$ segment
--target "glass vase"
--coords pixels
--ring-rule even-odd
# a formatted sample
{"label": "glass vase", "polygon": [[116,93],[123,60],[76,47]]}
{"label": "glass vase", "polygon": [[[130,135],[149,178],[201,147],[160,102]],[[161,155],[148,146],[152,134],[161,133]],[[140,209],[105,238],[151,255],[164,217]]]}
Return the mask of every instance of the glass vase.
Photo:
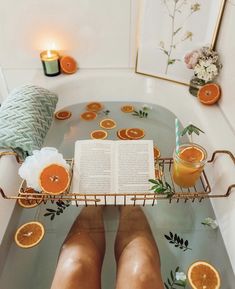
{"label": "glass vase", "polygon": [[191,95],[195,96],[196,98],[197,96],[198,90],[204,85],[207,83],[203,80],[198,78],[199,77],[194,76],[190,81],[189,91]]}

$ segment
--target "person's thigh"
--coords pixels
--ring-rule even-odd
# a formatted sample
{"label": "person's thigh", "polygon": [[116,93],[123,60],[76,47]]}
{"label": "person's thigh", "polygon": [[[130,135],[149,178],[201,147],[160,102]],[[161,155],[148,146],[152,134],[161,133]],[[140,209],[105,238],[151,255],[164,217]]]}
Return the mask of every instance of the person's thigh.
{"label": "person's thigh", "polygon": [[101,274],[102,260],[100,256],[97,251],[96,247],[94,243],[90,238],[88,234],[84,233],[80,233],[66,241],[61,250],[60,256],[58,262],[54,278],[52,284],[51,289],[101,289]]}
{"label": "person's thigh", "polygon": [[160,265],[160,261],[157,253],[155,247],[152,246],[152,242],[149,242],[149,240],[143,236],[139,236],[132,240],[124,249],[118,261],[117,278],[116,285],[116,289],[163,289],[163,283],[161,277]]}

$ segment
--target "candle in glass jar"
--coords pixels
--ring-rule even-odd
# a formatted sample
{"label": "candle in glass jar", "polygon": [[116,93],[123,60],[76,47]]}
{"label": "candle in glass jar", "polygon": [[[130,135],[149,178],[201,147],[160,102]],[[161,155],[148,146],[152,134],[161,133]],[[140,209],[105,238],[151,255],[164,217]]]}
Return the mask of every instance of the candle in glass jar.
{"label": "candle in glass jar", "polygon": [[41,52],[41,54],[40,55],[42,63],[45,75],[48,76],[55,76],[60,74],[59,53],[55,50],[48,50]]}

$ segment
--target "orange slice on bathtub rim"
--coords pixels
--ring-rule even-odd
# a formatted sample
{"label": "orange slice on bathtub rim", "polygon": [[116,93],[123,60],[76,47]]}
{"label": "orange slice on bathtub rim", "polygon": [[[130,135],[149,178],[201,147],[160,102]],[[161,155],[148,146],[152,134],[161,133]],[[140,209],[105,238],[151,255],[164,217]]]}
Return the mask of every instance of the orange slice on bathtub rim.
{"label": "orange slice on bathtub rim", "polygon": [[99,111],[103,109],[103,105],[101,103],[97,102],[90,102],[92,103],[88,103],[86,106],[87,111],[91,111],[95,112]]}
{"label": "orange slice on bathtub rim", "polygon": [[[33,188],[26,188],[24,191],[25,194],[29,194],[29,196],[24,195],[20,194],[19,193],[19,197],[23,197],[22,199],[18,199],[17,201],[20,206],[26,208],[33,208],[37,206],[41,203],[43,198],[40,194],[41,193],[36,192]],[[35,194],[32,196],[30,196],[30,194]],[[38,196],[35,195],[38,194]]]}
{"label": "orange slice on bathtub rim", "polygon": [[91,121],[95,119],[97,116],[98,115],[94,112],[92,111],[87,111],[83,113],[79,116],[84,120],[87,121]]}
{"label": "orange slice on bathtub rim", "polygon": [[70,111],[66,111],[66,110],[64,111],[60,111],[56,112],[55,117],[56,119],[61,120],[69,119],[71,117],[72,113]]}
{"label": "orange slice on bathtub rim", "polygon": [[44,236],[45,232],[44,226],[39,222],[33,221],[34,222],[29,222],[22,225],[18,228],[15,234],[15,238],[14,238],[17,245],[22,248],[30,248],[35,246],[41,241]]}
{"label": "orange slice on bathtub rim", "polygon": [[124,129],[120,129],[117,131],[117,135],[119,139],[125,140],[129,140],[128,136],[126,134],[126,130],[128,129],[122,128]]}
{"label": "orange slice on bathtub rim", "polygon": [[40,186],[43,192],[54,195],[58,195],[64,192],[68,189],[70,182],[70,175],[68,170],[63,166],[59,164],[54,164],[54,163],[45,167],[41,172],[39,176],[39,180]]}
{"label": "orange slice on bathtub rim", "polygon": [[203,288],[210,289],[220,289],[221,287],[221,281],[220,276],[217,270],[210,264],[204,261],[197,261],[190,266],[188,270],[188,279],[190,284],[193,289],[205,289]]}
{"label": "orange slice on bathtub rim", "polygon": [[70,56],[62,56],[60,60],[60,66],[63,73],[68,74],[72,74],[76,72],[77,70],[77,64],[75,60],[75,59]]}
{"label": "orange slice on bathtub rim", "polygon": [[201,87],[198,91],[197,96],[200,102],[206,105],[211,105],[217,102],[219,99],[221,95],[221,90],[219,85],[215,83],[208,83]]}
{"label": "orange slice on bathtub rim", "polygon": [[145,133],[143,129],[137,128],[129,128],[131,129],[127,129],[126,132],[127,137],[131,138],[129,139],[137,140],[143,138],[145,135]]}
{"label": "orange slice on bathtub rim", "polygon": [[188,162],[201,162],[205,157],[204,153],[201,149],[197,147],[190,146],[185,148],[179,153],[180,160],[181,159]]}
{"label": "orange slice on bathtub rim", "polygon": [[130,113],[134,111],[134,106],[132,105],[125,105],[121,107],[121,111],[125,113]]}
{"label": "orange slice on bathtub rim", "polygon": [[92,139],[106,139],[108,134],[106,131],[102,130],[96,130],[92,131],[90,135]]}
{"label": "orange slice on bathtub rim", "polygon": [[100,127],[107,129],[112,129],[116,127],[116,122],[112,119],[106,118],[108,119],[102,119],[104,120],[100,121]]}

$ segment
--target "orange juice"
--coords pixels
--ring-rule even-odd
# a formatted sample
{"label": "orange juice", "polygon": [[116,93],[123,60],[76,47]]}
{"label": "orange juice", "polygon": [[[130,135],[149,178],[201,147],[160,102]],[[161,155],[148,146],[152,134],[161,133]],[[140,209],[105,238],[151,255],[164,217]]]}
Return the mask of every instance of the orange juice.
{"label": "orange juice", "polygon": [[204,148],[197,144],[190,143],[188,144],[184,144],[180,146],[178,156],[175,151],[174,154],[173,177],[174,182],[178,185],[184,188],[187,188],[195,185],[200,176],[205,164],[207,156],[207,153]]}

